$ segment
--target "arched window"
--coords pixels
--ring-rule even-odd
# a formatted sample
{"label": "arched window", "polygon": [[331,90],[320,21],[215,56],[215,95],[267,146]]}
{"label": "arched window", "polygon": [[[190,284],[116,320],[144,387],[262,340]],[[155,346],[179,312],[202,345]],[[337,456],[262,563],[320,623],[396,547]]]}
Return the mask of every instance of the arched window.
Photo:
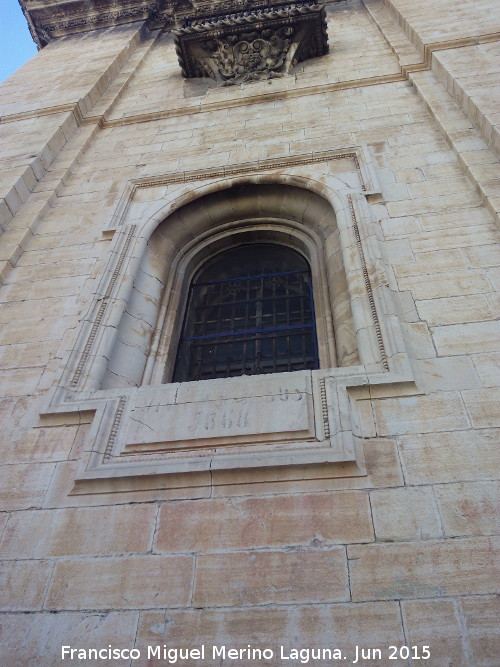
{"label": "arched window", "polygon": [[245,375],[251,375],[319,368],[313,299],[309,266],[304,257],[290,248],[274,244],[255,243],[236,247],[220,253],[210,259],[198,270],[191,283],[173,379],[178,382]]}

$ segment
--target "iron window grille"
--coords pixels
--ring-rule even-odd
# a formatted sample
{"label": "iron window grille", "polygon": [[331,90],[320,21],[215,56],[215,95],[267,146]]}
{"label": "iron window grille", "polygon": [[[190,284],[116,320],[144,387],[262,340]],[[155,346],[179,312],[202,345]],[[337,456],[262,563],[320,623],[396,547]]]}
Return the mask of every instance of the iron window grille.
{"label": "iron window grille", "polygon": [[191,284],[174,373],[173,381],[189,381],[246,375],[252,375],[319,368],[312,287],[309,266],[301,254],[287,247],[271,244],[251,244],[227,250],[206,263],[197,273]]}

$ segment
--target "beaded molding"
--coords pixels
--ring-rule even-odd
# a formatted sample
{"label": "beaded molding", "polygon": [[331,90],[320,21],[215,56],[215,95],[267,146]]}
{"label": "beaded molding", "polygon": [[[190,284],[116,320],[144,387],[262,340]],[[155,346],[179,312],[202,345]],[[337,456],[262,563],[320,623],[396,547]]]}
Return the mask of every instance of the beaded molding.
{"label": "beaded molding", "polygon": [[377,313],[371,284],[366,264],[365,256],[362,246],[358,225],[356,219],[351,194],[347,198],[349,203],[351,214],[351,218],[357,246],[362,268],[364,282],[369,301],[371,314],[374,324],[376,335],[378,345],[384,370],[389,371],[389,366],[383,341],[379,318]]}
{"label": "beaded molding", "polygon": [[120,397],[113,421],[112,427],[109,435],[104,454],[103,461],[109,461],[112,456],[112,452],[123,414],[126,402],[126,397]]}
{"label": "beaded molding", "polygon": [[319,383],[320,387],[321,408],[325,439],[330,439],[331,435],[330,428],[328,413],[328,408],[326,392],[326,385],[325,378],[322,378]]}

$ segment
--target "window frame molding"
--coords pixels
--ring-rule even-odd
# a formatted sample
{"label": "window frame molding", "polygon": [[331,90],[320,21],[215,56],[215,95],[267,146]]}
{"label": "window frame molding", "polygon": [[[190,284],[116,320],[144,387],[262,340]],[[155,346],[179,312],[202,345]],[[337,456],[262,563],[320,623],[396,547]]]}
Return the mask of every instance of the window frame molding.
{"label": "window frame molding", "polygon": [[[70,351],[64,359],[59,381],[54,382],[53,375],[45,380],[50,389],[41,412],[42,424],[80,423],[86,414],[92,419],[76,474],[74,494],[101,493],[137,490],[209,488],[215,484],[232,484],[366,475],[361,439],[376,435],[370,403],[374,395],[380,397],[418,394],[397,315],[397,308],[389,285],[369,199],[381,201],[373,164],[359,163],[367,151],[336,151],[339,160],[357,154],[350,183],[329,172],[327,158],[304,163],[300,168],[280,169],[269,168],[263,173],[256,172],[230,178],[209,177],[207,181],[185,178],[181,187],[162,183],[162,176],[151,180],[139,191],[131,182],[104,234],[107,238],[116,227],[108,253],[101,263],[102,278],[87,296],[91,304],[75,340],[71,331],[62,343]],[[127,428],[134,410],[159,400],[172,405],[180,385],[169,384],[99,389],[108,361],[106,354],[114,344],[117,328],[126,309],[148,240],[161,221],[184,205],[205,195],[249,182],[257,185],[281,183],[315,192],[329,202],[337,220],[339,247],[346,270],[357,337],[362,341],[360,365],[322,368],[317,371],[298,371],[304,378],[311,434],[297,430],[298,438],[278,438],[272,447],[259,442],[231,443],[224,448],[215,440],[212,447],[203,451],[179,451],[165,457],[160,449],[154,451],[130,448],[127,442]],[[192,245],[177,260],[177,266],[190,250],[195,257],[198,240],[193,233]],[[371,174],[372,189],[368,189],[361,174]],[[229,382],[238,378],[193,383]]]}

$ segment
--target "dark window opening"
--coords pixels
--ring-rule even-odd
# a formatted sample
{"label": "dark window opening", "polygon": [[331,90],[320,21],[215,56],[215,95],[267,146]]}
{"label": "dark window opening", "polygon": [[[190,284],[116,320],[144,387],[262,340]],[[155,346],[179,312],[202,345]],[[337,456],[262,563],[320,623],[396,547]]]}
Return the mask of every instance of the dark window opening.
{"label": "dark window opening", "polygon": [[221,253],[207,262],[197,273],[191,285],[173,379],[177,382],[291,371],[318,368],[318,359],[313,300],[310,271],[306,260],[297,252],[287,247],[271,244],[253,244],[236,247]]}

